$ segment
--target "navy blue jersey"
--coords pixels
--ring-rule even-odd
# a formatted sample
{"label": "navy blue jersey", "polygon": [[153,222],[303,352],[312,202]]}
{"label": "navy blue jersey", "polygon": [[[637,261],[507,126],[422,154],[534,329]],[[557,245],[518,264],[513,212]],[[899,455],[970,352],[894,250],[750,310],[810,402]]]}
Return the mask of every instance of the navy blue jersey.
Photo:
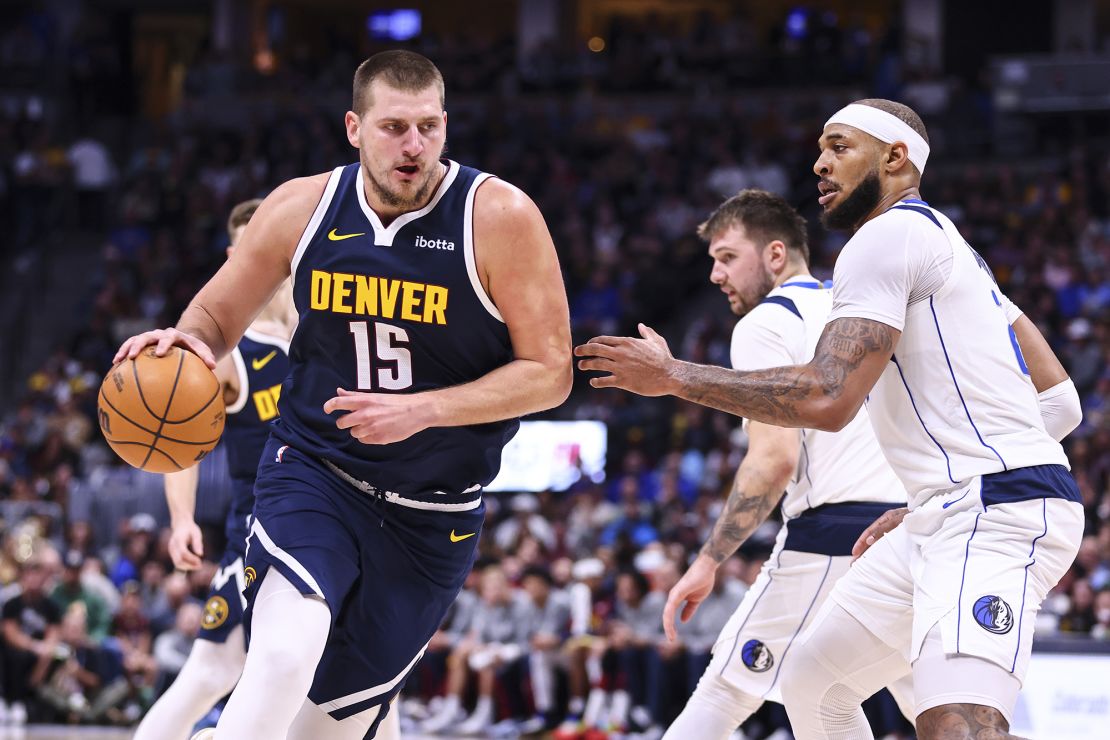
{"label": "navy blue jersey", "polygon": [[281,414],[273,433],[294,448],[332,463],[346,473],[386,491],[443,503],[445,493],[457,502],[459,493],[472,498],[475,490],[493,479],[499,469],[502,448],[517,430],[517,420],[461,427],[430,428],[392,445],[366,445],[335,426],[337,414],[325,414],[322,407],[341,388],[356,391],[407,394],[458,385],[477,379],[514,359],[507,327],[480,282],[474,260],[472,214],[475,191],[488,175],[444,159],[448,171],[427,207],[399,216],[386,228],[366,202],[360,167],[357,163],[335,169],[292,259],[293,295],[301,319],[290,346],[291,368],[280,398]]}
{"label": "navy blue jersey", "polygon": [[286,340],[248,329],[231,355],[238,376],[239,396],[227,409],[228,414],[222,441],[226,445],[229,473],[232,479],[233,494],[227,529],[229,541],[234,540],[240,549],[246,536],[246,520],[253,508],[253,490],[259,459],[270,432],[270,423],[278,416],[278,402],[282,383],[289,371],[288,344]]}

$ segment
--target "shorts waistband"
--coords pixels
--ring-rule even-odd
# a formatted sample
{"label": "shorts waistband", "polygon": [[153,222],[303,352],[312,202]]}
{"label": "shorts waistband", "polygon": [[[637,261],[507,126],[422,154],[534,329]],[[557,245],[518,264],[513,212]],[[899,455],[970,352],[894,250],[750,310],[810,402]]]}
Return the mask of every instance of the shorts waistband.
{"label": "shorts waistband", "polygon": [[479,494],[474,500],[452,503],[419,500],[403,496],[395,492],[383,490],[365,481],[360,480],[350,475],[333,463],[325,459],[320,460],[329,470],[351,486],[365,494],[379,498],[388,503],[415,509],[437,511],[468,511],[478,508],[482,502],[479,488]]}
{"label": "shorts waistband", "polygon": [[864,502],[842,502],[827,504],[809,509],[786,523],[787,535],[783,547],[787,550],[832,556],[850,556],[852,547],[862,532],[875,520],[888,510],[905,506],[898,503]]}

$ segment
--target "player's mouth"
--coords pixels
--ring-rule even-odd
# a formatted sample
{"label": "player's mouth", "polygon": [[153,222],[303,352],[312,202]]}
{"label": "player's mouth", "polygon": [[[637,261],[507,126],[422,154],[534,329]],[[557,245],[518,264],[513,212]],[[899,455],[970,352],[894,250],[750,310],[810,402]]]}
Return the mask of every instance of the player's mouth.
{"label": "player's mouth", "polygon": [[818,189],[820,193],[818,200],[819,204],[823,206],[826,206],[835,198],[839,191],[838,187],[826,181],[822,180],[818,185]]}
{"label": "player's mouth", "polygon": [[420,168],[418,164],[404,164],[394,168],[394,171],[400,175],[402,179],[410,180],[416,177],[420,173]]}

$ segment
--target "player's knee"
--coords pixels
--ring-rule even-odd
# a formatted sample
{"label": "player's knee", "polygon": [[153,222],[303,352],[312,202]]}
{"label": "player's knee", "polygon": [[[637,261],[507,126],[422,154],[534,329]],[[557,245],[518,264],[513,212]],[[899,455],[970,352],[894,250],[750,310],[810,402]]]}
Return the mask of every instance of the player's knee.
{"label": "player's knee", "polygon": [[747,693],[716,674],[705,674],[699,681],[691,699],[691,703],[704,703],[734,720],[739,725],[758,710],[763,702],[762,698]]}
{"label": "player's knee", "polygon": [[790,650],[790,659],[783,664],[780,676],[781,691],[784,705],[788,707],[812,705],[818,700],[828,686],[827,671],[817,657],[815,650],[804,641]]}

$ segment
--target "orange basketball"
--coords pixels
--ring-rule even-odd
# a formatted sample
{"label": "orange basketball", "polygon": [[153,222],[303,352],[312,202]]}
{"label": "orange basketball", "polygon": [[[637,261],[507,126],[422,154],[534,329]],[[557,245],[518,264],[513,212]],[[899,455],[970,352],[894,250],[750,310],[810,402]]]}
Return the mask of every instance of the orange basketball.
{"label": "orange basketball", "polygon": [[226,416],[220,383],[200,358],[190,352],[175,346],[163,357],[156,357],[154,346],[148,346],[133,360],[124,360],[111,369],[102,383],[98,397],[99,423],[104,437],[115,452],[130,465],[150,472],[167,473],[186,469],[196,464],[215,447],[223,431]]}

